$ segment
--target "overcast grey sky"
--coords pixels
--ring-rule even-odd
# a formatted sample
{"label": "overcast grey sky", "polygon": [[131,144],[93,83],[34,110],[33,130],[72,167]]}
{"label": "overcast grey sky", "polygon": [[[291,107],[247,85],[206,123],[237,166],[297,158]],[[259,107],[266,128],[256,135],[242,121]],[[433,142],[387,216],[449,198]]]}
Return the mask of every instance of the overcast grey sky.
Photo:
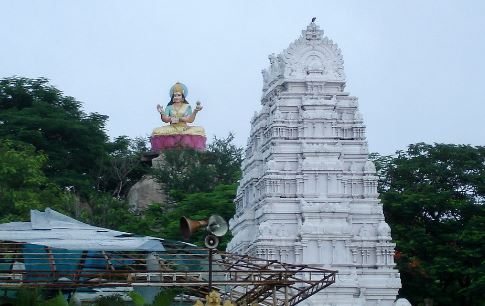
{"label": "overcast grey sky", "polygon": [[46,77],[63,92],[83,102],[85,111],[109,115],[108,130],[109,136],[127,135],[131,137],[148,135],[155,126],[162,125],[154,105],[168,103],[168,90],[174,82],[181,81],[189,87],[189,102],[202,101],[204,107],[195,124],[204,126],[210,139],[214,135],[224,137],[231,131],[235,133],[238,146],[246,144],[253,112],[259,110],[262,84],[261,70],[268,65],[267,55],[280,52],[296,39],[314,16],[327,36],[339,45],[344,56],[347,79],[346,90],[357,97],[366,125],[370,151],[389,154],[418,141],[485,145],[485,1],[301,1],[126,1],[116,0],[106,1],[0,0],[0,78],[14,75],[28,77]]}

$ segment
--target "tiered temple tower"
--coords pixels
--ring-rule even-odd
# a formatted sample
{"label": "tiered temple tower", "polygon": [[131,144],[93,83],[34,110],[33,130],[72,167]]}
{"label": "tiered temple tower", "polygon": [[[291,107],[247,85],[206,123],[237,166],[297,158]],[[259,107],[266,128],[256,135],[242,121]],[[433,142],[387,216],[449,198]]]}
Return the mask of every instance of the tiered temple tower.
{"label": "tiered temple tower", "polygon": [[358,99],[344,91],[346,83],[341,52],[337,45],[326,37],[316,24],[312,22],[297,40],[279,55],[269,55],[270,68],[263,70],[263,85],[262,108],[251,120],[251,131],[242,167],[243,173],[235,200],[236,214],[229,224],[234,237],[228,246],[228,251],[292,263],[315,265],[338,271],[337,282],[303,303],[309,305],[392,305],[401,286],[400,278],[393,259],[395,245],[391,241],[390,228],[384,219],[382,205],[378,199],[376,170],[374,165],[368,158],[368,149],[362,116],[358,110]]}

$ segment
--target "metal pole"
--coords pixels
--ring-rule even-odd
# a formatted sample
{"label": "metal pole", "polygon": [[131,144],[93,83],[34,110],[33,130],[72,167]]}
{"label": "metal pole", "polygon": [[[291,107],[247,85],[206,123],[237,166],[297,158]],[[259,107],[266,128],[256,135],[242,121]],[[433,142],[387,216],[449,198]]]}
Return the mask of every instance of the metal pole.
{"label": "metal pole", "polygon": [[285,297],[284,304],[286,306],[288,306],[288,285],[287,285],[283,288],[285,288],[284,293]]}
{"label": "metal pole", "polygon": [[213,291],[212,290],[212,257],[213,249],[210,248],[209,251],[209,292]]}

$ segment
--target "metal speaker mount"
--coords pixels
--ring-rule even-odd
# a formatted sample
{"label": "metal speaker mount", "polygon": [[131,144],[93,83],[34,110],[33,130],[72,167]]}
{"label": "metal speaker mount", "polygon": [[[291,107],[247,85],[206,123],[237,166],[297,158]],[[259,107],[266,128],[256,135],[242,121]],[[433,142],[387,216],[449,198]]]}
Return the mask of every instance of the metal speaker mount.
{"label": "metal speaker mount", "polygon": [[207,229],[207,231],[216,236],[221,237],[225,235],[227,233],[228,229],[228,225],[224,218],[218,215],[214,214],[213,216],[212,214],[208,220]]}

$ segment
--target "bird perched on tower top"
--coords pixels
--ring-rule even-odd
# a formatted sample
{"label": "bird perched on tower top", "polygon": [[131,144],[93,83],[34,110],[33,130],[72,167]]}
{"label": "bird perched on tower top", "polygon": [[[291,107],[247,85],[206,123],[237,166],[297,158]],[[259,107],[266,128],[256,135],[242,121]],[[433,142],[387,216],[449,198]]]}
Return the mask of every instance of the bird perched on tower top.
{"label": "bird perched on tower top", "polygon": [[317,17],[313,17],[311,21],[313,24],[315,22],[316,18]]}

